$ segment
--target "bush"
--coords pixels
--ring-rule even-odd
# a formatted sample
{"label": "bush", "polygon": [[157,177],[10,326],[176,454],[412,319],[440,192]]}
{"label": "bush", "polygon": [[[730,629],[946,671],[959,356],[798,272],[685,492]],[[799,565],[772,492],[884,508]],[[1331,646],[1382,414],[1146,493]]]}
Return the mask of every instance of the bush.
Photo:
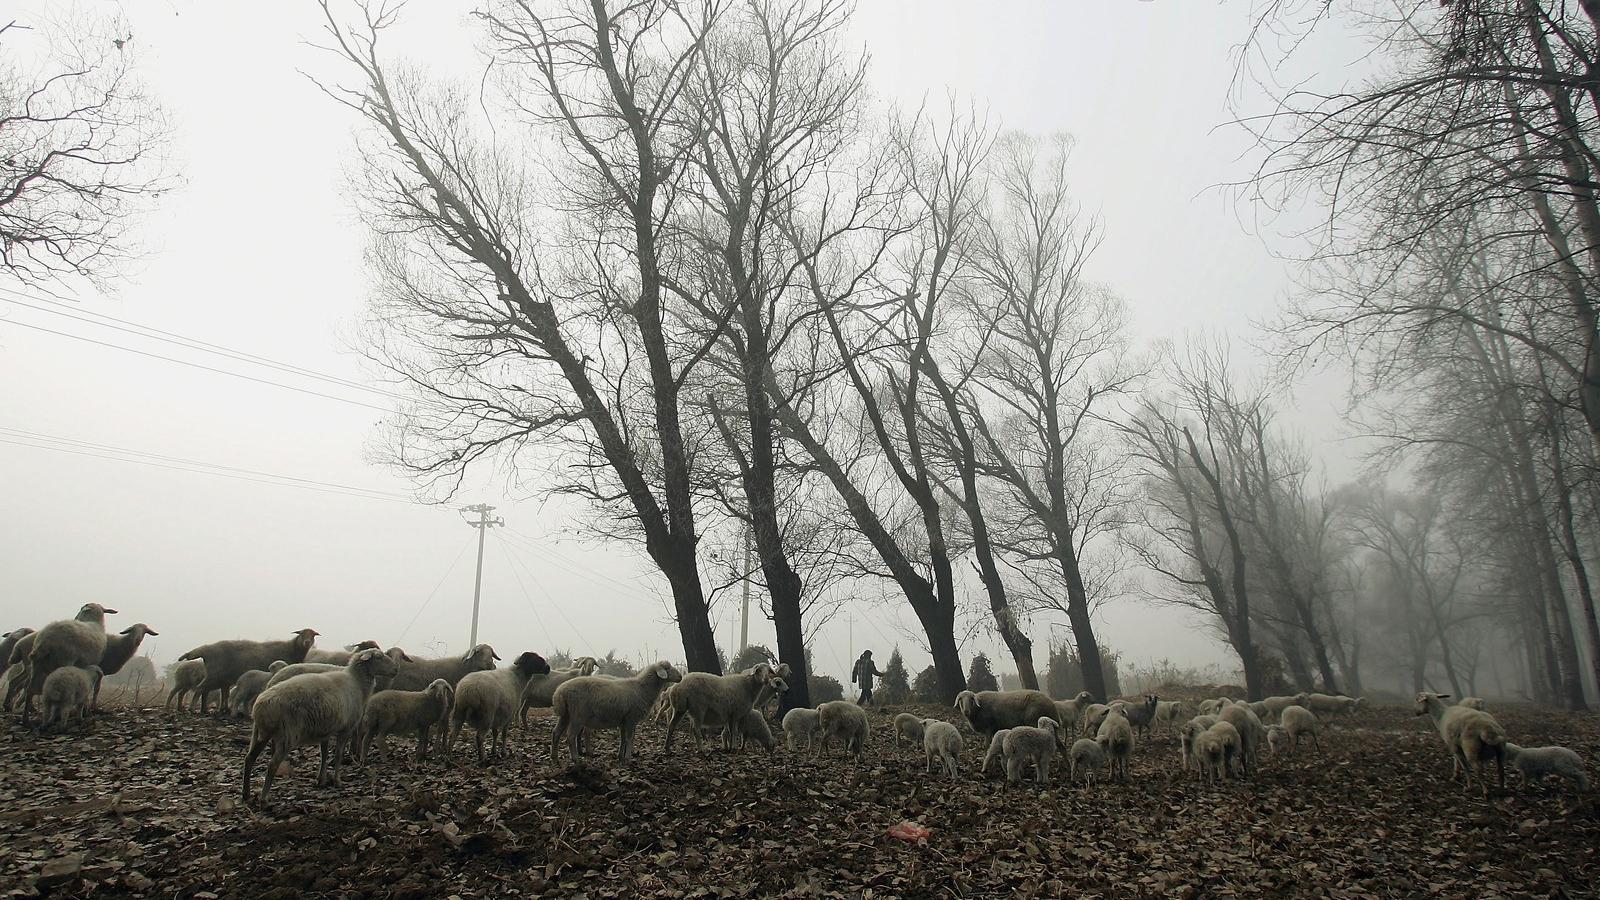
{"label": "bush", "polygon": [[747,646],[737,654],[733,658],[729,672],[739,672],[763,663],[776,664],[776,655],[764,645],[753,644]]}
{"label": "bush", "polygon": [[879,702],[887,704],[903,704],[909,702],[912,693],[908,673],[902,656],[897,646],[893,652],[885,669],[880,685],[874,696]]}
{"label": "bush", "polygon": [[[1058,699],[1070,699],[1085,689],[1081,663],[1074,646],[1065,641],[1055,641],[1050,646],[1048,669],[1046,675],[1046,691],[1052,697]],[[1109,696],[1095,699],[1102,701],[1122,694],[1118,670],[1119,653],[1101,646],[1101,670]]]}
{"label": "bush", "polygon": [[813,706],[826,702],[844,699],[844,687],[836,678],[826,675],[813,675],[808,676],[808,689]]}
{"label": "bush", "polygon": [[1161,694],[1172,693],[1174,689],[1184,689],[1228,683],[1234,677],[1220,666],[1214,664],[1203,667],[1182,667],[1165,658],[1143,667],[1133,663],[1128,665],[1129,690],[1134,694],[1154,693]]}
{"label": "bush", "polygon": [[935,667],[930,665],[919,673],[914,680],[911,687],[912,696],[915,701],[921,703],[937,704],[941,702],[938,678]]}
{"label": "bush", "polygon": [[999,691],[999,682],[992,670],[989,659],[985,653],[981,652],[974,656],[970,664],[967,676],[967,688],[974,692]]}

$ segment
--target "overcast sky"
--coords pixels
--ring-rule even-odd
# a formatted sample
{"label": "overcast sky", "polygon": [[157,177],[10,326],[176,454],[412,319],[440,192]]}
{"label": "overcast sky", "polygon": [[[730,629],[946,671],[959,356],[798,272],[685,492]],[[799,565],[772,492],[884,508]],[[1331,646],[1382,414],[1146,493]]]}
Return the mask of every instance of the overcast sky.
{"label": "overcast sky", "polygon": [[[411,485],[365,459],[387,396],[192,351],[22,306],[39,292],[0,281],[0,615],[0,629],[65,617],[89,599],[120,609],[115,628],[144,620],[162,633],[146,643],[160,663],[199,643],[226,637],[277,637],[310,625],[324,646],[369,638],[421,652],[461,651],[468,639],[475,533],[456,510],[405,503]],[[1249,174],[1248,141],[1226,123],[1235,46],[1245,37],[1247,4],[1193,0],[973,3],[873,0],[859,4],[852,36],[872,54],[872,87],[883,99],[908,105],[953,95],[977,103],[1008,128],[1073,134],[1076,195],[1102,218],[1106,239],[1090,273],[1129,300],[1137,340],[1175,339],[1205,327],[1248,339],[1250,320],[1266,317],[1290,286],[1271,239],[1241,225],[1252,213],[1212,187]],[[304,42],[318,36],[317,8],[308,0],[269,4],[141,0],[124,4],[146,80],[175,124],[174,161],[185,181],[147,225],[149,254],[110,297],[74,293],[83,309],[357,382],[373,383],[348,347],[366,296],[362,235],[343,190],[355,123],[301,74],[328,71],[328,59]],[[562,649],[682,658],[661,578],[633,552],[564,539],[571,511],[486,472],[460,501],[496,504],[508,527],[492,531],[486,550],[481,638],[506,651]],[[1130,599],[1101,611],[1101,641],[1137,660],[1234,664],[1199,621]],[[849,613],[825,628],[814,651],[821,670],[844,676],[852,648],[901,646],[914,669],[927,665],[913,617],[889,590],[866,585]],[[412,0],[394,44],[441,72],[473,73],[472,32],[456,2]],[[1313,383],[1295,414],[1320,439],[1333,434],[1339,386]],[[234,371],[340,398],[297,392],[28,328],[21,323]],[[102,457],[123,455],[28,434],[138,451],[163,468]],[[963,654],[982,649],[1010,669],[999,642],[986,631]],[[320,483],[297,488],[248,480],[266,472]],[[733,610],[720,610],[719,640],[733,642]],[[1034,621],[1041,666],[1052,622]],[[770,622],[755,621],[751,640],[773,644]],[[232,467],[223,478],[179,460]],[[47,5],[27,0],[14,15],[24,19]],[[353,496],[329,485],[355,486],[376,493]]]}

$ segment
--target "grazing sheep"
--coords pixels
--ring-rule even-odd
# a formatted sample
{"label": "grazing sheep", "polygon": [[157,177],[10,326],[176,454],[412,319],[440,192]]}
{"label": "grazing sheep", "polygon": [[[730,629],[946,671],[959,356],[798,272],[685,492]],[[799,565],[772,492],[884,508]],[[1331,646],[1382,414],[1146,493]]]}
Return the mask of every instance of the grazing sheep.
{"label": "grazing sheep", "polygon": [[181,711],[185,706],[186,695],[192,695],[196,705],[200,700],[199,689],[206,680],[206,661],[200,657],[177,662],[172,668],[170,676],[172,684],[164,705],[168,708],[172,708],[176,700],[176,708]]}
{"label": "grazing sheep", "polygon": [[1589,791],[1589,782],[1580,756],[1570,749],[1558,746],[1527,748],[1508,742],[1505,746],[1505,758],[1520,774],[1524,790],[1532,783],[1541,781],[1548,775],[1554,774],[1571,781],[1580,793]]}
{"label": "grazing sheep", "polygon": [[1273,756],[1277,756],[1288,751],[1288,733],[1282,725],[1275,724],[1267,727],[1267,744]]}
{"label": "grazing sheep", "polygon": [[743,750],[748,739],[754,739],[770,752],[776,744],[769,725],[763,712],[757,708],[752,708],[737,725],[737,748]]}
{"label": "grazing sheep", "polygon": [[1219,721],[1217,715],[1200,715],[1191,719],[1183,728],[1180,734],[1181,756],[1184,770],[1197,767],[1198,762],[1193,751],[1194,741],[1201,734]]}
{"label": "grazing sheep", "polygon": [[376,691],[368,701],[362,720],[359,759],[364,766],[372,746],[376,743],[381,754],[387,759],[386,739],[389,733],[402,731],[415,733],[418,739],[417,760],[425,761],[432,729],[438,725],[442,745],[456,691],[445,679],[437,679],[424,690],[418,692],[390,690]]}
{"label": "grazing sheep", "polygon": [[53,725],[64,731],[69,718],[76,718],[80,724],[84,723],[88,704],[102,676],[99,666],[86,667],[67,666],[55,669],[44,681],[41,691],[41,731],[49,729]]}
{"label": "grazing sheep", "polygon": [[[667,730],[665,749],[670,753],[677,728],[685,717],[689,717],[696,747],[701,746],[703,730],[708,727],[719,727],[740,721],[755,705],[759,695],[765,690],[777,691],[781,680],[768,664],[760,664],[745,671],[726,675],[693,672],[684,676],[680,682],[669,689],[668,699],[674,710]],[[724,730],[724,749],[732,749],[732,734]]]}
{"label": "grazing sheep", "polygon": [[583,656],[572,660],[572,666],[561,669],[552,669],[549,673],[537,675],[530,679],[521,699],[518,714],[519,723],[526,725],[528,710],[532,708],[548,708],[552,706],[554,690],[573,678],[594,675],[600,662],[592,656]]}
{"label": "grazing sheep", "polygon": [[1321,752],[1319,735],[1320,727],[1316,717],[1310,710],[1298,705],[1290,705],[1280,710],[1279,721],[1287,736],[1291,750],[1298,750],[1299,742],[1308,735],[1319,753]]}
{"label": "grazing sheep", "polygon": [[807,750],[811,750],[821,734],[820,716],[817,710],[808,708],[796,708],[788,711],[784,716],[781,724],[786,736],[786,745],[789,750],[796,750],[797,737],[804,736]]}
{"label": "grazing sheep", "polygon": [[1342,695],[1332,695],[1320,693],[1312,693],[1307,696],[1307,701],[1304,705],[1318,716],[1326,719],[1338,715],[1351,715],[1358,711],[1363,702],[1363,698],[1353,698]]}
{"label": "grazing sheep", "polygon": [[306,627],[294,633],[294,637],[285,640],[263,641],[237,639],[218,641],[195,648],[179,656],[180,660],[202,658],[206,660],[206,679],[199,687],[202,715],[208,711],[210,691],[220,691],[219,709],[226,711],[232,686],[243,673],[255,669],[266,670],[274,660],[282,660],[291,664],[302,663],[319,633]]}
{"label": "grazing sheep", "polygon": [[491,756],[506,756],[509,729],[516,716],[518,703],[530,678],[550,671],[549,665],[540,654],[524,651],[508,668],[477,671],[466,674],[455,687],[455,700],[451,712],[451,730],[446,746],[453,746],[465,724],[473,725],[477,762],[484,763],[483,738],[486,732],[491,736]]}
{"label": "grazing sheep", "polygon": [[1309,693],[1302,692],[1291,696],[1283,695],[1266,698],[1259,704],[1261,708],[1257,708],[1257,704],[1251,704],[1253,710],[1264,722],[1270,719],[1275,721],[1279,719],[1283,710],[1289,706],[1294,705],[1306,707],[1309,702]]}
{"label": "grazing sheep", "polygon": [[1154,718],[1155,722],[1176,730],[1179,722],[1187,712],[1187,706],[1183,701],[1175,700],[1171,701],[1157,701]]}
{"label": "grazing sheep", "polygon": [[929,721],[910,713],[901,713],[896,716],[893,723],[896,749],[901,746],[901,738],[904,737],[910,740],[914,746],[920,743],[925,743],[925,729],[924,722]]}
{"label": "grazing sheep", "polygon": [[98,665],[104,653],[107,641],[104,625],[105,615],[117,613],[97,603],[89,603],[82,606],[74,619],[51,622],[32,636],[33,644],[27,659],[28,686],[23,698],[23,725],[31,720],[33,698],[41,692],[46,677],[58,668],[71,667],[87,668]]}
{"label": "grazing sheep", "polygon": [[870,729],[865,712],[853,702],[840,700],[826,702],[817,706],[822,733],[824,755],[828,751],[834,738],[842,740],[842,752],[847,754],[853,752],[859,761],[863,756],[865,745],[870,734]]}
{"label": "grazing sheep", "polygon": [[303,662],[308,663],[315,663],[332,664],[343,668],[355,653],[367,649],[376,649],[380,647],[378,642],[371,640],[364,640],[355,644],[349,645],[337,650],[325,650],[313,648],[307,652]]}
{"label": "grazing sheep", "polygon": [[1126,717],[1119,711],[1115,711],[1105,716],[1096,733],[1096,740],[1101,746],[1110,765],[1112,778],[1122,781],[1127,781],[1127,765],[1135,747],[1135,739],[1133,727]]}
{"label": "grazing sheep", "polygon": [[1039,718],[1052,718],[1059,714],[1054,701],[1041,691],[1031,690],[960,692],[955,699],[955,707],[960,710],[972,728],[987,741],[992,740],[993,734],[1000,729],[1021,726],[1032,726]]}
{"label": "grazing sheep", "polygon": [[995,760],[1003,760],[1003,745],[1004,737],[1010,733],[1010,729],[1003,729],[996,732],[994,736],[990,741],[980,772],[982,774],[987,774]]}
{"label": "grazing sheep", "polygon": [[[251,742],[244,759],[242,775],[242,798],[247,804],[251,798],[251,772],[262,751],[270,744],[273,750],[259,797],[259,804],[265,809],[275,774],[293,750],[317,742],[322,752],[316,784],[339,785],[338,768],[346,746],[352,746],[377,678],[394,676],[396,666],[393,660],[375,648],[355,653],[345,669],[331,672],[310,673],[264,689],[252,707],[253,724]],[[330,749],[333,762],[331,774],[329,770]]]}
{"label": "grazing sheep", "polygon": [[1048,784],[1050,779],[1050,766],[1057,748],[1059,724],[1052,718],[1047,716],[1039,718],[1035,726],[1017,726],[1010,729],[1002,744],[1008,783],[1018,783],[1025,768],[1031,761],[1035,768],[1037,784]]}
{"label": "grazing sheep", "polygon": [[1218,713],[1223,705],[1229,698],[1215,698],[1200,701],[1197,707],[1197,713],[1200,715],[1214,715]]}
{"label": "grazing sheep", "polygon": [[[103,677],[117,674],[136,653],[146,635],[160,635],[145,623],[138,623],[123,630],[118,634],[108,636],[106,646],[98,665]],[[95,682],[94,696],[91,701],[91,708],[98,708],[99,678]]]}
{"label": "grazing sheep", "polygon": [[1240,742],[1239,759],[1239,769],[1242,777],[1251,775],[1256,769],[1259,759],[1259,755],[1266,742],[1266,729],[1258,716],[1245,704],[1232,703],[1224,706],[1218,717],[1221,721],[1229,723],[1238,733]]}
{"label": "grazing sheep", "polygon": [[1467,697],[1462,699],[1455,705],[1481,711],[1486,711],[1486,703],[1482,698],[1476,697]]}
{"label": "grazing sheep", "polygon": [[1214,782],[1226,782],[1230,770],[1237,772],[1242,760],[1242,742],[1240,732],[1228,721],[1222,719],[1195,738],[1194,752],[1203,779],[1208,785]]}
{"label": "grazing sheep", "polygon": [[958,778],[959,758],[963,748],[963,742],[959,730],[951,723],[935,719],[922,720],[922,740],[927,772],[932,773],[935,757],[940,760],[942,766],[952,780]]}
{"label": "grazing sheep", "polygon": [[1086,707],[1083,718],[1083,734],[1088,735],[1095,734],[1110,712],[1113,706],[1096,703]]}
{"label": "grazing sheep", "polygon": [[575,678],[556,688],[552,703],[557,719],[551,738],[552,762],[558,761],[561,736],[569,733],[569,759],[575,764],[580,756],[580,743],[586,731],[600,729],[618,729],[620,734],[619,760],[625,764],[631,759],[635,731],[639,722],[649,711],[659,695],[668,685],[681,682],[683,674],[663,659],[626,679],[606,678],[598,675]]}
{"label": "grazing sheep", "polygon": [[284,660],[276,660],[265,670],[250,670],[240,675],[232,690],[229,703],[229,713],[237,718],[248,718],[251,707],[261,691],[265,689],[274,675],[288,665]]}
{"label": "grazing sheep", "polygon": [[1087,691],[1080,691],[1072,700],[1054,701],[1057,711],[1056,720],[1061,726],[1064,733],[1066,729],[1077,727],[1083,713],[1093,702],[1093,696]]}
{"label": "grazing sheep", "polygon": [[458,687],[460,681],[471,672],[493,670],[499,658],[489,644],[479,644],[460,656],[431,659],[410,657],[397,647],[388,651],[393,659],[398,660],[398,672],[388,689],[411,691],[424,690],[434,680],[442,678],[454,687]]}
{"label": "grazing sheep", "polygon": [[1069,753],[1069,782],[1075,784],[1080,770],[1083,772],[1085,784],[1092,789],[1096,775],[1104,769],[1106,764],[1106,757],[1104,749],[1094,738],[1078,738],[1071,746]]}
{"label": "grazing sheep", "polygon": [[1483,776],[1483,768],[1490,759],[1496,761],[1499,774],[1499,788],[1504,789],[1506,732],[1491,714],[1466,707],[1445,705],[1449,695],[1420,691],[1415,698],[1415,715],[1430,715],[1452,758],[1452,782],[1460,772],[1466,776],[1466,788],[1470,791],[1473,772],[1477,772],[1484,797],[1488,797],[1488,782]]}

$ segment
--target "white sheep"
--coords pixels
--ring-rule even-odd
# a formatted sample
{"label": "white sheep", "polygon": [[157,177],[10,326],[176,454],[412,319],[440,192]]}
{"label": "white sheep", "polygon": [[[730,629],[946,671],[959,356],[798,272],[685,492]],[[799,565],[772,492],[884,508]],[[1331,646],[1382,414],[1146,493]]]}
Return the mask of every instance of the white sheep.
{"label": "white sheep", "polygon": [[1101,746],[1110,765],[1112,778],[1126,782],[1128,760],[1134,751],[1135,741],[1133,727],[1126,717],[1117,711],[1111,711],[1104,718],[1097,730],[1095,739]]}
{"label": "white sheep", "polygon": [[841,700],[822,703],[817,707],[822,731],[824,755],[828,751],[834,739],[842,741],[842,750],[844,754],[854,753],[858,760],[862,758],[870,732],[868,721],[865,712],[853,702]]}
{"label": "white sheep", "polygon": [[1052,717],[1040,717],[1035,726],[1018,726],[1011,728],[1002,745],[1008,783],[1019,783],[1023,771],[1030,762],[1034,765],[1037,784],[1049,784],[1051,763],[1057,748],[1059,724]]}
{"label": "white sheep", "polygon": [[164,705],[171,709],[176,702],[176,708],[181,711],[185,704],[186,696],[191,694],[197,707],[201,696],[199,689],[206,679],[206,661],[202,658],[194,658],[177,662],[171,669],[170,677],[172,684]]}
{"label": "white sheep", "polygon": [[1275,724],[1267,727],[1267,744],[1273,756],[1277,756],[1288,751],[1289,738],[1286,730],[1281,724]]}
{"label": "white sheep", "polygon": [[559,686],[574,678],[593,675],[598,670],[599,662],[594,656],[582,656],[572,660],[570,666],[562,669],[552,669],[549,673],[537,675],[530,679],[521,699],[518,715],[519,723],[526,724],[528,710],[534,708],[548,708],[552,706],[554,692]]}
{"label": "white sheep", "polygon": [[[273,675],[288,665],[284,660],[276,660],[265,670],[250,670],[239,676],[230,694],[229,707],[230,714],[238,718],[247,718],[251,707],[261,691],[267,687]],[[190,660],[180,665],[184,665],[197,661]]]}
{"label": "white sheep", "polygon": [[1224,697],[1222,698],[1213,698],[1200,701],[1197,707],[1197,713],[1200,715],[1214,715],[1218,713],[1225,702],[1229,699]]}
{"label": "white sheep", "polygon": [[1187,704],[1179,699],[1170,701],[1158,701],[1155,711],[1154,721],[1176,731],[1179,722],[1187,712]]}
{"label": "white sheep", "polygon": [[533,652],[523,652],[508,668],[475,671],[465,674],[455,686],[455,697],[451,712],[451,731],[445,746],[453,746],[463,727],[468,724],[473,725],[477,762],[484,763],[483,739],[486,733],[491,736],[491,756],[506,756],[509,730],[517,714],[518,704],[531,677],[551,671],[543,656]]}
{"label": "white sheep", "polygon": [[210,692],[220,691],[219,708],[227,710],[231,690],[240,675],[251,670],[266,670],[274,660],[282,660],[290,664],[301,663],[312,647],[318,634],[314,629],[306,628],[295,632],[293,637],[284,640],[264,641],[236,639],[213,642],[193,649],[181,655],[180,660],[203,658],[207,660],[205,681],[198,688],[202,713],[208,712]]}
{"label": "white sheep", "polygon": [[32,636],[33,643],[27,659],[28,686],[23,698],[23,725],[31,720],[33,699],[41,691],[46,678],[58,668],[98,666],[106,648],[105,615],[117,613],[97,603],[89,603],[82,606],[74,619],[51,622]]}
{"label": "white sheep", "polygon": [[1468,697],[1460,699],[1456,705],[1480,711],[1487,711],[1486,707],[1486,703],[1482,698],[1476,697]]}
{"label": "white sheep", "polygon": [[1557,746],[1527,748],[1508,742],[1505,746],[1505,760],[1520,772],[1523,789],[1553,773],[1572,782],[1580,793],[1589,791],[1589,783],[1582,761],[1578,754],[1568,748]]}
{"label": "white sheep", "polygon": [[1085,708],[1082,722],[1083,726],[1082,733],[1086,735],[1096,734],[1099,728],[1111,711],[1112,706],[1106,704],[1094,703]]}
{"label": "white sheep", "polygon": [[1181,757],[1184,771],[1197,767],[1197,761],[1193,751],[1194,742],[1197,737],[1219,721],[1217,715],[1198,715],[1185,724],[1180,734]]}
{"label": "white sheep", "polygon": [[1080,770],[1083,774],[1085,785],[1092,788],[1096,777],[1106,766],[1106,754],[1101,745],[1094,738],[1078,738],[1072,745],[1069,751],[1069,774],[1070,782],[1075,784]]}
{"label": "white sheep", "polygon": [[500,659],[491,645],[479,643],[460,656],[432,659],[412,657],[396,646],[388,651],[397,662],[397,672],[388,689],[411,691],[423,690],[436,679],[442,678],[455,687],[470,672],[494,670],[496,661]]}
{"label": "white sheep", "polygon": [[360,743],[360,760],[364,764],[373,745],[377,744],[380,753],[387,758],[386,739],[391,732],[406,731],[415,733],[418,739],[417,761],[425,761],[430,741],[430,733],[435,726],[439,727],[441,744],[445,743],[444,735],[454,700],[455,689],[443,678],[434,680],[425,690],[417,692],[388,690],[374,692],[364,712]]}
{"label": "white sheep", "polygon": [[[145,637],[160,634],[144,623],[138,623],[122,630],[119,634],[107,636],[107,641],[98,666],[102,673],[102,677],[116,675],[136,653]],[[91,704],[91,708],[97,708],[100,680],[97,678]]]}
{"label": "white sheep", "polygon": [[1342,695],[1332,695],[1320,693],[1310,693],[1307,698],[1306,707],[1320,717],[1327,718],[1339,715],[1351,716],[1359,710],[1365,698],[1353,698]]}
{"label": "white sheep", "polygon": [[375,640],[364,640],[354,644],[348,645],[336,650],[326,650],[313,648],[308,651],[302,661],[308,663],[321,663],[344,667],[355,653],[367,649],[378,649],[381,645]]}
{"label": "white sheep", "polygon": [[1321,728],[1316,717],[1310,710],[1298,705],[1290,705],[1280,710],[1279,719],[1288,739],[1290,750],[1297,750],[1302,739],[1309,736],[1317,750],[1321,752],[1319,733]]}
{"label": "white sheep", "polygon": [[1010,729],[1003,729],[996,732],[990,741],[980,770],[980,774],[987,774],[990,770],[992,765],[998,760],[1003,761],[1003,744],[1005,736],[1010,733]]}
{"label": "white sheep", "polygon": [[1307,707],[1310,694],[1302,692],[1295,695],[1283,695],[1268,697],[1258,704],[1251,704],[1253,710],[1264,722],[1269,719],[1276,720],[1280,718],[1283,710],[1292,705],[1296,706]]}
{"label": "white sheep", "polygon": [[1460,773],[1465,775],[1466,787],[1470,791],[1473,772],[1477,773],[1484,796],[1488,797],[1488,782],[1483,776],[1483,768],[1490,759],[1498,762],[1499,788],[1504,789],[1507,738],[1504,730],[1491,714],[1466,707],[1444,704],[1449,695],[1420,691],[1415,698],[1415,715],[1430,715],[1452,758],[1452,781]]}
{"label": "white sheep", "polygon": [[631,759],[635,731],[639,722],[649,711],[659,695],[669,685],[681,682],[683,674],[664,659],[628,678],[607,678],[597,675],[576,678],[558,687],[553,697],[553,707],[557,720],[551,738],[552,762],[558,760],[561,737],[569,734],[569,760],[578,762],[584,732],[597,729],[617,729],[620,734],[619,760],[625,764]]}
{"label": "white sheep", "polygon": [[1242,763],[1243,755],[1241,734],[1228,720],[1220,720],[1195,739],[1194,753],[1204,781],[1208,784],[1214,782],[1226,782],[1230,769],[1237,771]]}
{"label": "white sheep", "polygon": [[65,731],[68,719],[75,718],[80,725],[84,724],[86,711],[102,675],[98,666],[82,667],[68,666],[55,669],[47,676],[41,688],[41,732],[55,726]]}
{"label": "white sheep", "polygon": [[761,709],[757,708],[751,708],[733,730],[737,733],[737,748],[742,750],[748,740],[753,739],[770,752],[774,748],[775,742],[771,729]]}
{"label": "white sheep", "polygon": [[1267,737],[1265,725],[1247,704],[1231,703],[1224,706],[1218,716],[1221,721],[1231,724],[1238,733],[1240,742],[1239,759],[1239,768],[1244,777],[1254,773],[1258,764],[1261,751],[1265,745]]}
{"label": "white sheep", "polygon": [[1083,713],[1093,702],[1093,696],[1087,691],[1080,691],[1072,700],[1054,701],[1057,711],[1056,720],[1061,726],[1064,732],[1069,728],[1076,728],[1081,719]]}
{"label": "white sheep", "polygon": [[935,757],[940,760],[942,766],[952,780],[958,778],[959,758],[963,748],[963,742],[959,730],[951,723],[931,718],[922,720],[922,739],[927,772],[932,773]]}
{"label": "white sheep", "polygon": [[808,708],[796,708],[788,711],[784,716],[781,724],[786,736],[786,745],[789,750],[796,750],[797,739],[804,736],[807,750],[811,750],[821,734],[820,716],[817,710]]}
{"label": "white sheep", "polygon": [[[769,665],[760,664],[745,671],[724,675],[696,672],[685,675],[680,682],[669,689],[668,697],[674,711],[667,730],[665,748],[670,753],[677,728],[685,717],[690,718],[690,731],[698,748],[701,744],[703,730],[708,727],[723,727],[741,720],[755,705],[759,696],[765,691],[778,691],[781,680]],[[732,734],[724,728],[724,748],[732,749]]]}
{"label": "white sheep", "polygon": [[900,748],[902,736],[907,739],[914,745],[924,744],[924,721],[930,721],[911,713],[902,713],[897,715],[893,721],[893,726],[896,748]]}
{"label": "white sheep", "polygon": [[[275,773],[294,749],[314,743],[320,744],[321,758],[316,784],[339,785],[338,768],[345,746],[352,745],[377,678],[394,676],[396,666],[392,659],[375,649],[357,652],[344,670],[307,674],[265,689],[252,707],[253,724],[251,742],[244,761],[242,776],[242,797],[247,804],[251,798],[251,772],[258,757],[270,743],[273,751],[258,800],[265,809]],[[329,773],[330,749],[334,766]]]}

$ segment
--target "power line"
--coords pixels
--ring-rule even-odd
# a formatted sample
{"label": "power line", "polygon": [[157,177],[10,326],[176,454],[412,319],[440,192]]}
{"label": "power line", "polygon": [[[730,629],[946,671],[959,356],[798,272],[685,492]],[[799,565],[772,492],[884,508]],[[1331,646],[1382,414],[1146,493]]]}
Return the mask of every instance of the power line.
{"label": "power line", "polygon": [[470,544],[470,538],[464,541],[450,565],[408,623],[395,640],[394,644],[398,646],[437,593],[439,589],[452,572],[467,548]]}
{"label": "power line", "polygon": [[591,649],[596,649],[571,619],[567,616],[562,607],[543,586],[534,573],[532,568],[525,559],[517,559],[512,551],[516,550],[519,545],[513,544],[500,534],[495,534],[507,551],[507,557],[520,562],[537,588],[544,594],[550,605],[572,630],[575,636],[587,647]]}
{"label": "power line", "polygon": [[[58,300],[36,296],[0,286],[0,294],[23,298],[33,303],[13,299],[6,299],[11,303],[31,310],[64,317],[95,326],[107,328],[138,336],[272,368],[286,373],[316,379],[401,400],[408,399],[400,394],[352,380],[240,350],[80,307]],[[50,306],[38,306],[34,303],[44,303]]]}
{"label": "power line", "polygon": [[518,546],[524,546],[531,552],[538,554],[554,565],[587,578],[598,578],[630,591],[640,591],[640,585],[598,572],[591,571],[583,564],[564,556],[552,548],[538,544],[537,539],[509,526],[507,531],[522,539]]}

